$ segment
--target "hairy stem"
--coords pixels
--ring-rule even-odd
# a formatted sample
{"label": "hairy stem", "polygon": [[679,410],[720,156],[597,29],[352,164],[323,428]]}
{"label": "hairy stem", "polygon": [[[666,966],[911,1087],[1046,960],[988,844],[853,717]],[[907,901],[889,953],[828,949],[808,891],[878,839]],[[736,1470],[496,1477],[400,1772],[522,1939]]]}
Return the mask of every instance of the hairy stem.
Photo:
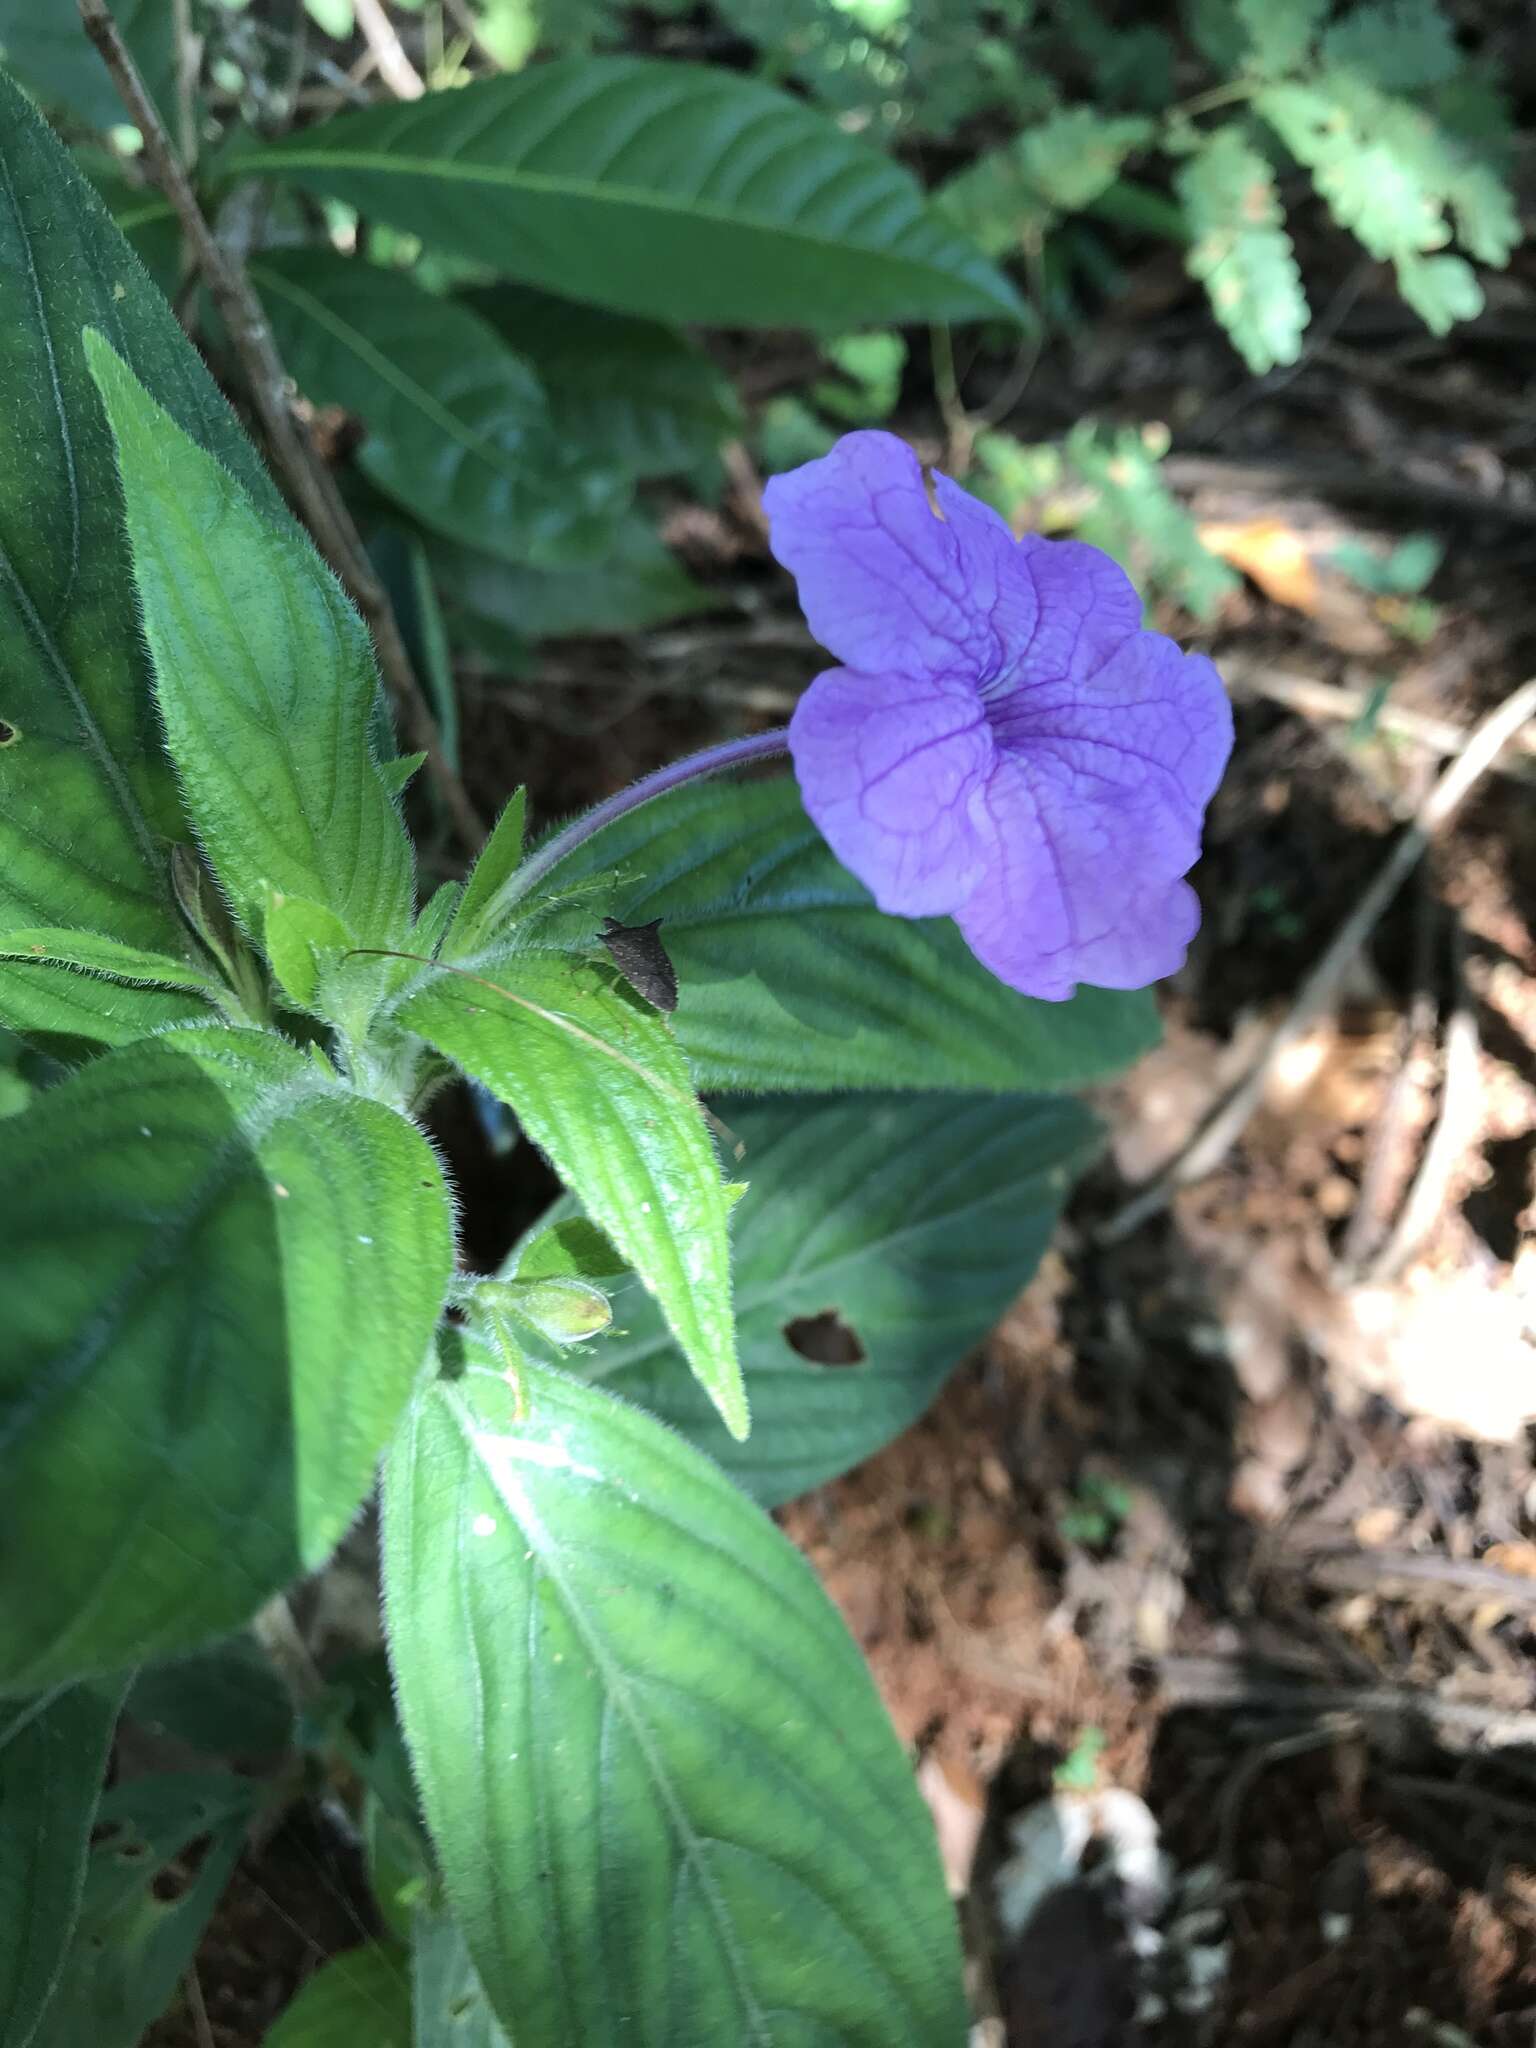
{"label": "hairy stem", "polygon": [[758,760],[780,756],[788,753],[788,728],[777,728],[767,732],[717,744],[662,767],[584,813],[543,844],[510,877],[497,907],[504,910],[527,895],[569,853],[622,815],[690,781],[710,777]]}

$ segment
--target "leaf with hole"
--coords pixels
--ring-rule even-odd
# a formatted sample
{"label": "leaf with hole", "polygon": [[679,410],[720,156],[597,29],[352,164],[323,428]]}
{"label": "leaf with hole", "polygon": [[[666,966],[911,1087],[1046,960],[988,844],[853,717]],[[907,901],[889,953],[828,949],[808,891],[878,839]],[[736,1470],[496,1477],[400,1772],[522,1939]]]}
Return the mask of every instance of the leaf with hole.
{"label": "leaf with hole", "polygon": [[475,958],[473,973],[442,973],[404,1001],[398,1018],[511,1106],[531,1138],[653,1292],[685,1355],[734,1435],[748,1428],[731,1316],[726,1194],[704,1119],[688,1077],[687,1064],[664,1019],[620,983],[611,968],[556,955],[494,951]]}
{"label": "leaf with hole", "polygon": [[132,623],[136,603],[112,438],[82,352],[81,326],[99,328],[157,402],[274,521],[289,523],[282,503],[196,353],[92,190],[19,89],[0,73],[0,330],[5,333],[9,402],[0,411],[0,638],[7,651],[0,687],[0,728],[20,735],[0,749],[0,926],[87,927],[134,946],[178,956],[185,944],[168,879],[165,843],[189,836],[153,708],[148,661]]}
{"label": "leaf with hole", "polygon": [[575,849],[548,877],[551,890],[617,869],[620,878],[604,906],[630,925],[660,915],[680,991],[675,1027],[700,1090],[819,1091],[852,1088],[953,1088],[1010,1092],[1072,1088],[1129,1063],[1157,1042],[1157,1015],[1150,995],[1085,989],[1064,1005],[1034,1001],[1007,989],[978,965],[949,920],[904,920],[881,914],[863,886],[839,865],[806,816],[791,777],[745,783],[697,782],[628,813]]}
{"label": "leaf with hole", "polygon": [[354,460],[373,484],[428,527],[508,560],[548,566],[600,556],[631,492],[621,468],[562,435],[535,369],[466,305],[433,295],[400,271],[314,249],[265,252],[250,266],[285,363],[303,393],[317,404],[341,406],[366,429]]}
{"label": "leaf with hole", "polygon": [[24,1691],[198,1647],[247,1619],[276,1589],[324,1562],[355,1513],[428,1345],[446,1289],[452,1253],[449,1207],[436,1159],[420,1134],[392,1110],[346,1091],[321,1065],[266,1032],[185,1028],[101,1058],[8,1121],[0,1169],[0,1575],[0,1691]]}
{"label": "leaf with hole", "polygon": [[72,1687],[19,1706],[11,1701],[0,1712],[0,1882],[0,2038],[8,2048],[28,2048],[62,1972],[82,1898],[91,1830],[99,1802],[123,1684],[120,1680],[99,1689]]}
{"label": "leaf with hole", "polygon": [[515,1392],[504,1372],[482,1369],[470,1344],[466,1371],[423,1388],[391,1450],[384,1481],[385,1603],[402,1719],[451,1903],[492,2008],[512,2038],[571,2048],[612,2038],[617,2021],[634,2048],[672,2048],[682,2042],[954,2048],[965,2032],[957,1943],[930,1822],[862,1658],[804,1560],[713,1464],[641,1412],[528,1360]]}
{"label": "leaf with hole", "polygon": [[78,1923],[57,1992],[32,2043],[34,2048],[136,2048],[145,2030],[167,2007],[236,1863],[256,1806],[256,1783],[227,1773],[140,1776],[115,1785],[101,1800]]}
{"label": "leaf with hole", "polygon": [[[984,1337],[1035,1272],[1072,1183],[1098,1150],[1098,1125],[1078,1103],[1058,1098],[922,1094],[721,1102],[717,1107],[749,1185],[732,1228],[738,1339],[755,1428],[745,1444],[732,1443],[698,1393],[652,1303],[623,1283],[613,1288],[614,1328],[583,1353],[562,1358],[565,1369],[642,1405],[704,1449],[759,1501],[773,1507],[868,1458],[923,1413],[957,1363]],[[549,1234],[540,1224],[529,1249]]]}
{"label": "leaf with hole", "polygon": [[273,526],[221,466],[180,431],[98,333],[84,344],[116,441],[143,626],[154,664],[156,698],[199,837],[248,932],[258,933],[269,887],[314,902],[341,917],[363,944],[390,944],[407,934],[411,920],[413,881],[410,845],[371,748],[370,727],[379,687],[368,633],[332,574],[297,528]]}
{"label": "leaf with hole", "polygon": [[803,324],[836,331],[860,322],[1019,317],[1020,303],[1010,284],[928,205],[911,175],[807,106],[757,81],[684,62],[591,56],[551,62],[404,103],[347,113],[264,146],[235,147],[224,167],[230,174],[292,179],[498,272],[560,295],[662,320],[728,325]]}

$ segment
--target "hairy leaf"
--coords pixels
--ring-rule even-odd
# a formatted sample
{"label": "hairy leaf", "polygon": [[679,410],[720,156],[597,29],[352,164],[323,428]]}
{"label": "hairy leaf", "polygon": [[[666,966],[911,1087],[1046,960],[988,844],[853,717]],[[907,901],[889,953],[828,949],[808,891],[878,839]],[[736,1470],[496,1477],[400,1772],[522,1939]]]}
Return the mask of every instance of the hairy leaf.
{"label": "hairy leaf", "polygon": [[560,429],[535,369],[468,306],[433,295],[403,273],[315,248],[264,253],[251,267],[287,368],[308,398],[356,414],[366,431],[355,461],[374,484],[430,528],[507,560],[548,566],[600,556],[630,494],[618,464],[595,455],[593,444],[574,445]]}
{"label": "hairy leaf", "polygon": [[414,2048],[508,2048],[507,2038],[495,2021],[457,1922],[446,1913],[421,1910],[415,1915],[412,1933],[412,1988],[415,2025]]}
{"label": "hairy leaf", "polygon": [[606,966],[555,955],[494,950],[472,960],[473,973],[442,973],[404,1001],[399,1018],[513,1108],[527,1132],[654,1293],[691,1366],[735,1436],[748,1427],[731,1318],[726,1194],[706,1126],[670,1026]]}
{"label": "hairy leaf", "polygon": [[273,1590],[324,1561],[355,1512],[428,1344],[451,1269],[451,1223],[440,1171],[424,1139],[392,1110],[349,1093],[318,1063],[264,1032],[188,1027],[101,1058],[7,1123],[0,1166],[0,1458],[0,1690],[21,1691],[196,1647],[245,1620]]}
{"label": "hairy leaf", "polygon": [[1077,1086],[1128,1063],[1157,1043],[1157,1015],[1150,996],[1085,989],[1067,1004],[1036,1002],[1009,990],[978,966],[949,920],[904,920],[880,914],[866,890],[840,866],[807,818],[791,777],[749,783],[697,782],[630,812],[576,849],[549,877],[552,890],[616,869],[619,882],[599,907],[635,924],[657,917],[682,990],[674,1024],[700,1090],[821,1092],[848,1088],[1048,1091]]}
{"label": "hairy leaf", "polygon": [[488,840],[478,856],[443,942],[443,958],[453,958],[486,943],[494,935],[500,894],[522,861],[524,848],[526,792],[519,787],[505,805]]}
{"label": "hairy leaf", "polygon": [[1217,129],[1180,167],[1175,182],[1188,217],[1192,240],[1186,261],[1191,274],[1205,284],[1212,308],[1255,375],[1297,360],[1309,313],[1271,167],[1248,143],[1236,125]]}
{"label": "hairy leaf", "polygon": [[732,1443],[696,1390],[652,1304],[621,1284],[613,1290],[614,1330],[578,1356],[564,1355],[564,1368],[652,1411],[706,1451],[765,1506],[778,1505],[870,1456],[922,1413],[953,1369],[1031,1278],[1074,1177],[1096,1151],[1096,1125],[1077,1103],[1053,1098],[968,1098],[932,1094],[721,1102],[717,1106],[749,1184],[732,1231],[739,1344],[755,1425],[746,1444]]}
{"label": "hairy leaf", "polygon": [[97,1810],[122,1688],[121,1681],[98,1689],[69,1687],[20,1706],[10,1701],[0,1712],[0,2013],[0,2038],[8,2048],[28,2048],[62,1971],[81,1902],[91,1829]]}
{"label": "hairy leaf", "polygon": [[258,936],[268,888],[311,900],[339,916],[364,944],[390,944],[409,929],[413,883],[410,846],[371,749],[370,724],[379,688],[368,635],[336,580],[297,528],[270,524],[230,475],[178,428],[99,335],[89,335],[86,349],[117,444],[145,633],[154,661],[157,700],[199,836],[248,931]]}
{"label": "hairy leaf", "polygon": [[600,452],[638,479],[690,470],[743,428],[741,410],[732,385],[699,346],[674,329],[655,322],[622,317],[522,286],[501,283],[467,292],[465,302],[534,365],[548,395],[557,433],[573,446]]}
{"label": "hairy leaf", "polygon": [[277,521],[288,521],[280,499],[184,334],[83,176],[16,86],[0,73],[0,331],[4,338],[8,401],[0,411],[0,638],[7,652],[0,679],[0,924],[86,927],[138,947],[190,958],[169,885],[166,843],[187,835],[169,763],[162,750],[151,697],[148,664],[133,626],[135,600],[113,444],[81,347],[82,326],[99,328],[162,407]]}
{"label": "hairy leaf", "polygon": [[476,1366],[421,1391],[391,1452],[385,1475],[385,1607],[402,1717],[450,1899],[491,2004],[512,2038],[569,2048],[621,2036],[639,2048],[698,2042],[951,2048],[965,2033],[955,1934],[928,1822],[863,1661],[803,1559],[709,1461],[642,1413],[528,1361],[518,1380]]}
{"label": "hairy leaf", "polygon": [[261,148],[235,149],[226,169],[297,180],[507,275],[569,297],[659,319],[738,325],[797,323],[839,329],[859,321],[1017,317],[1019,301],[1006,281],[929,209],[911,176],[800,103],[756,81],[681,62],[611,57],[561,60],[400,104],[349,113]]}

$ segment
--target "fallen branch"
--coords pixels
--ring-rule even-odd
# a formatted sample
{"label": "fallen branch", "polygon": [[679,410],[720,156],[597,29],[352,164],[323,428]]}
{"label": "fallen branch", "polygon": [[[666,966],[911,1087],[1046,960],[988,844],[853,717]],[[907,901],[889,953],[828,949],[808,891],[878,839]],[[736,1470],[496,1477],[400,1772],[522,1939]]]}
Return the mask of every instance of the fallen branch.
{"label": "fallen branch", "polygon": [[412,100],[424,95],[426,86],[410,61],[388,16],[381,0],[353,0],[353,8],[358,27],[372,54],[379,74],[398,99]]}
{"label": "fallen branch", "polygon": [[1307,1032],[1332,1003],[1348,967],[1432,841],[1509,740],[1536,711],[1536,681],[1525,682],[1473,730],[1459,755],[1443,771],[1296,995],[1287,1013],[1247,1072],[1170,1163],[1102,1226],[1097,1236],[1102,1243],[1118,1242],[1167,1205],[1174,1192],[1213,1171],[1242,1133],[1262,1101],[1275,1060]]}
{"label": "fallen branch", "polygon": [[226,326],[272,456],[320,550],[341,579],[371,631],[384,679],[412,747],[426,754],[428,771],[461,838],[472,852],[484,839],[484,827],[461,781],[445,757],[437,724],[421,690],[387,598],[332,476],[295,420],[288,398],[290,385],[262,309],[240,266],[217,242],[105,0],[78,0],[83,23],[143,141],[143,158],[152,180],[173,207],[193,257]]}
{"label": "fallen branch", "polygon": [[1385,1720],[1392,1743],[1400,1744],[1404,1730],[1417,1722],[1445,1748],[1455,1752],[1529,1746],[1536,1742],[1536,1711],[1513,1711],[1467,1701],[1442,1699],[1438,1695],[1406,1686],[1372,1685],[1353,1687],[1314,1683],[1252,1668],[1238,1659],[1177,1657],[1164,1660],[1158,1670],[1166,1710],[1192,1708],[1248,1710],[1300,1717],[1337,1716],[1343,1724]]}
{"label": "fallen branch", "polygon": [[[1372,709],[1369,693],[1359,689],[1334,685],[1238,657],[1221,659],[1222,672],[1234,689],[1250,692],[1305,716],[1351,723],[1361,720]],[[1373,729],[1419,743],[1444,757],[1459,753],[1467,742],[1468,730],[1452,721],[1386,703],[1378,705],[1372,714]],[[1505,759],[1494,764],[1494,772],[1525,780],[1536,779],[1536,730],[1513,735]]]}
{"label": "fallen branch", "polygon": [[1279,463],[1228,461],[1207,456],[1169,456],[1162,465],[1163,478],[1176,490],[1189,491],[1205,488],[1258,493],[1267,497],[1303,493],[1325,498],[1383,503],[1399,509],[1411,503],[1464,517],[1482,517],[1536,527],[1536,502],[1489,493],[1444,479],[1428,478],[1407,470],[1376,468],[1362,462],[1302,461]]}

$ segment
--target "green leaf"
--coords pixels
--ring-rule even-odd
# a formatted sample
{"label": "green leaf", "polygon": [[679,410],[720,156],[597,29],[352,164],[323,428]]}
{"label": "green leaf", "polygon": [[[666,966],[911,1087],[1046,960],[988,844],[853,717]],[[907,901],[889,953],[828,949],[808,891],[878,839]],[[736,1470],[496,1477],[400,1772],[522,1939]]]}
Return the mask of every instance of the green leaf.
{"label": "green leaf", "polygon": [[34,927],[0,933],[0,1020],[38,1045],[52,1045],[65,1057],[95,1045],[123,1045],[177,1023],[208,1021],[211,1005],[220,1006],[229,994],[220,983],[187,961],[131,947],[97,933]]}
{"label": "green leaf", "polygon": [[1452,27],[1434,0],[1371,0],[1371,4],[1356,6],[1323,33],[1322,53],[1325,64],[1359,72],[1374,84],[1388,91],[1413,91],[1447,82],[1460,69],[1462,60]]}
{"label": "green leaf", "polygon": [[414,2048],[510,2048],[506,2037],[495,2020],[457,1922],[448,1913],[417,1911],[412,1933],[413,2001],[415,2020]]}
{"label": "green leaf", "polygon": [[905,340],[895,333],[870,333],[836,338],[826,344],[824,352],[841,377],[819,381],[812,389],[816,404],[832,417],[854,424],[885,420],[897,408],[908,351]]}
{"label": "green leaf", "polygon": [[1297,360],[1309,313],[1271,166],[1247,142],[1240,127],[1232,125],[1215,130],[1179,168],[1174,182],[1188,217],[1192,240],[1186,260],[1191,275],[1204,283],[1214,312],[1255,375]]}
{"label": "green leaf", "polygon": [[270,1759],[281,1757],[294,1741],[295,1706],[270,1659],[249,1634],[235,1634],[192,1657],[146,1666],[136,1673],[124,1704],[124,1716],[156,1736],[168,1735],[211,1758]]}
{"label": "green leaf", "polygon": [[321,989],[339,967],[345,971],[345,955],[356,946],[355,936],[333,911],[303,898],[287,896],[270,891],[263,915],[263,943],[268,960],[281,987],[297,1007],[327,1015],[329,1006],[321,1006]]}
{"label": "green leaf", "polygon": [[700,1090],[825,1092],[850,1088],[1050,1091],[1077,1086],[1130,1063],[1157,1043],[1157,1015],[1150,994],[1084,990],[1068,1004],[1042,1003],[1013,993],[978,965],[949,920],[907,920],[883,915],[861,885],[839,865],[805,814],[792,777],[741,784],[697,782],[626,814],[575,850],[549,876],[552,889],[619,869],[610,909],[627,924],[663,917],[663,937],[681,984],[675,1027]]}
{"label": "green leaf", "polygon": [[835,331],[860,322],[1019,316],[1012,286],[928,208],[913,177],[795,100],[755,81],[687,63],[618,57],[559,60],[396,105],[348,113],[268,145],[233,149],[226,170],[295,180],[509,276],[565,296],[663,320],[732,325],[803,324]]}
{"label": "green leaf", "polygon": [[1236,0],[1235,13],[1247,37],[1246,63],[1251,68],[1268,76],[1293,69],[1306,59],[1329,11],[1330,0]]}
{"label": "green leaf", "polygon": [[456,609],[461,632],[495,661],[518,660],[531,642],[544,638],[637,631],[711,608],[715,600],[693,580],[638,511],[619,525],[611,552],[599,563],[581,569],[539,570],[514,568],[483,552],[434,545],[428,552],[445,601]]}
{"label": "green leaf", "polygon": [[493,936],[499,915],[498,900],[503,889],[522,861],[525,835],[526,791],[520,786],[506,803],[490,836],[476,860],[443,943],[443,957],[451,959],[462,953],[470,953]]}
{"label": "green leaf", "polygon": [[1438,254],[1452,239],[1452,217],[1466,248],[1486,262],[1504,263],[1519,236],[1519,225],[1508,191],[1488,164],[1416,102],[1388,96],[1350,70],[1322,73],[1313,84],[1271,86],[1258,96],[1255,105],[1300,162],[1308,166],[1336,221],[1354,233],[1375,258],[1393,261],[1404,297],[1437,333],[1480,311],[1482,289],[1464,260]]}
{"label": "green leaf", "polygon": [[62,1971],[82,1897],[91,1829],[97,1809],[122,1687],[118,1684],[98,1690],[76,1687],[54,1693],[7,1713],[0,1731],[0,2038],[8,2048],[28,2048]]}
{"label": "green leaf", "polygon": [[639,2048],[694,2042],[954,2048],[966,2030],[955,1931],[927,1816],[863,1661],[803,1559],[710,1462],[642,1413],[529,1361],[516,1392],[504,1374],[475,1367],[421,1390],[389,1454],[384,1489],[385,1608],[402,1718],[450,1900],[493,2008],[513,2039],[566,2048],[622,2037]]}
{"label": "green leaf", "polygon": [[[255,1808],[256,1784],[228,1773],[133,1778],[114,1787],[101,1799],[80,1916],[60,1984],[31,2048],[136,2048],[145,2029],[168,2005],[235,1865]],[[190,1878],[187,1853],[202,1837],[207,1840]]]}
{"label": "green leaf", "polygon": [[566,1277],[596,1280],[614,1279],[630,1271],[628,1263],[614,1247],[611,1240],[586,1218],[570,1215],[547,1226],[540,1224],[520,1246],[510,1269],[520,1279]]}
{"label": "green leaf", "polygon": [[1038,239],[1059,215],[1079,212],[1101,196],[1116,180],[1126,156],[1152,139],[1155,124],[1141,116],[1107,116],[1088,106],[1057,109],[1002,148],[983,156],[948,182],[941,195],[946,212],[994,256]]}
{"label": "green leaf", "polygon": [[637,479],[690,471],[744,428],[735,388],[702,349],[676,330],[656,322],[627,318],[522,286],[500,283],[465,293],[465,302],[533,364],[548,395],[557,432],[573,446],[599,452]]}
{"label": "green leaf", "polygon": [[381,777],[390,795],[395,798],[401,797],[428,758],[423,750],[411,754],[380,762],[379,767]]}
{"label": "green leaf", "polygon": [[1148,142],[1156,131],[1153,122],[1141,116],[1106,116],[1090,106],[1061,108],[1019,137],[1017,147],[1021,170],[1047,204],[1063,213],[1077,212],[1088,205],[1114,182],[1127,155]]}
{"label": "green leaf", "polygon": [[228,993],[214,976],[184,960],[131,946],[107,936],[87,931],[37,927],[0,931],[0,960],[37,961],[75,968],[116,981],[153,987],[191,991],[205,996],[209,1002],[217,1003]]}
{"label": "green leaf", "polygon": [[[1032,1276],[1072,1183],[1097,1150],[1098,1128],[1089,1113],[1071,1100],[923,1095],[721,1102],[749,1184],[733,1226],[733,1264],[739,1344],[755,1425],[746,1444],[732,1443],[692,1384],[653,1306],[631,1290],[614,1290],[614,1331],[564,1367],[647,1408],[709,1454],[764,1506],[776,1506],[868,1458],[922,1414],[958,1362],[981,1340]],[[831,1350],[841,1362],[815,1362]]]}
{"label": "green leaf", "polygon": [[[45,0],[0,0],[0,59],[46,106],[64,108],[100,131],[127,123],[128,117],[104,63],[86,35],[77,11]],[[114,0],[112,13],[152,97],[163,110],[170,105],[175,73],[174,10],[165,0]]]}
{"label": "green leaf", "polygon": [[1460,256],[1445,254],[1427,257],[1408,255],[1397,258],[1394,269],[1402,296],[1435,335],[1444,335],[1458,322],[1475,318],[1483,309],[1484,295],[1473,269]]}
{"label": "green leaf", "polygon": [[441,973],[403,1003],[398,1018],[508,1104],[564,1181],[653,1291],[686,1357],[734,1435],[745,1435],[747,1423],[731,1318],[726,1196],[711,1142],[683,1057],[666,1021],[625,985],[608,965],[543,954],[494,951],[475,959],[475,973]]}
{"label": "green leaf", "polygon": [[265,1032],[186,1028],[101,1058],[8,1121],[0,1166],[0,1586],[0,1691],[27,1690],[194,1648],[244,1621],[275,1589],[322,1563],[351,1520],[428,1346],[453,1257],[442,1175],[424,1138],[392,1110],[344,1090],[321,1064]]}
{"label": "green leaf", "polygon": [[86,927],[163,954],[182,953],[185,933],[170,892],[165,843],[189,836],[157,727],[146,660],[134,625],[135,597],[111,437],[80,346],[83,323],[99,327],[172,418],[235,477],[274,520],[288,521],[281,501],[179,325],[68,155],[15,85],[0,73],[0,310],[10,402],[0,410],[0,641],[6,649],[0,696],[0,750],[0,926]]}
{"label": "green leaf", "polygon": [[510,561],[553,566],[599,556],[630,496],[627,479],[614,462],[601,463],[587,447],[572,447],[560,433],[535,370],[464,304],[430,294],[404,273],[313,248],[266,252],[250,265],[287,369],[308,398],[356,414],[367,431],[354,460],[371,482],[429,528]]}
{"label": "green leaf", "polygon": [[90,334],[86,349],[117,443],[144,630],[154,661],[158,704],[200,838],[247,929],[257,935],[268,887],[332,909],[366,944],[390,944],[409,930],[412,889],[411,849],[370,747],[369,725],[379,686],[366,630],[331,573],[295,527],[271,525],[225,470],[184,435],[99,335]]}
{"label": "green leaf", "polygon": [[263,2048],[349,2048],[366,2040],[370,2048],[413,2048],[410,1960],[404,1951],[383,1943],[367,1942],[326,1960],[306,1982],[263,2037]]}
{"label": "green leaf", "polygon": [[104,156],[99,168],[85,151],[77,151],[77,159],[107,206],[113,220],[163,296],[173,301],[182,278],[183,248],[181,228],[173,207],[152,188],[130,182],[120,174],[116,157]]}

